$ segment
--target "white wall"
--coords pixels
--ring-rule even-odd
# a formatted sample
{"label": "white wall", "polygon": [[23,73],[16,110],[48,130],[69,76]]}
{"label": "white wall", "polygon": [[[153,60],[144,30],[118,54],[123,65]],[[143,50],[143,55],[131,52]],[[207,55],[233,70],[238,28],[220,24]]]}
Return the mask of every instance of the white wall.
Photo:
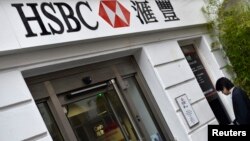
{"label": "white wall", "polygon": [[[21,72],[26,76],[31,76],[91,63],[107,60],[130,55],[134,55],[139,66],[159,106],[168,125],[176,140],[181,141],[185,141],[189,140],[196,141],[207,141],[207,124],[218,124],[186,60],[177,42],[180,40],[202,37],[202,42],[197,43],[200,47],[199,52],[204,53],[204,57],[213,63],[208,65],[210,75],[211,74],[213,82],[220,76],[223,76],[223,67],[219,67],[222,61],[216,51],[206,51],[209,47],[209,38],[203,35],[207,32],[203,27],[197,27],[172,31],[162,32],[137,36],[126,37],[106,40],[101,40],[89,43],[83,43],[55,48],[41,50],[37,50],[4,56],[0,56],[0,94],[0,109],[1,113],[0,124],[5,128],[1,128],[0,138],[11,140],[19,140],[33,138],[38,138],[42,140],[50,139],[42,119],[37,109],[29,91],[23,79]],[[186,93],[199,119],[199,124],[190,129],[187,124],[180,110],[175,101],[175,98],[184,93]],[[19,132],[14,136],[9,134],[14,132]],[[23,130],[24,126],[26,130]]]}
{"label": "white wall", "polygon": [[11,27],[9,22],[8,19],[7,15],[5,14],[1,4],[0,5],[0,20],[1,18],[0,27],[0,32],[1,30],[0,37],[0,43],[1,41],[0,50],[0,54],[1,56],[2,52],[6,51],[10,51],[15,49],[19,49],[20,47],[14,33],[12,28]]}
{"label": "white wall", "polygon": [[[218,124],[218,123],[207,101],[202,92],[196,79],[177,42],[177,40],[172,40],[168,41],[164,41],[156,43],[146,44],[143,48],[141,52],[136,55],[136,59],[147,82],[162,112],[176,140],[181,141],[191,140],[194,141],[203,141],[207,140],[207,124]],[[187,95],[199,120],[199,124],[191,128],[189,128],[179,108],[176,103],[175,98],[185,93]]]}
{"label": "white wall", "polygon": [[1,71],[0,74],[0,132],[0,136],[1,140],[6,141],[12,141],[31,140],[48,141],[52,140],[48,132],[34,101],[28,89],[26,84],[20,71],[14,70],[8,71]]}
{"label": "white wall", "polygon": [[[225,55],[222,51],[221,49],[212,49],[210,46],[213,41],[210,36],[206,34],[207,35],[203,35],[201,40],[198,42],[196,42],[197,47],[198,46],[197,50],[199,53],[205,67],[211,79],[215,86],[215,84],[217,79],[221,77],[225,77],[232,78],[233,74],[230,73],[226,68],[226,66],[228,63],[227,57]],[[234,112],[233,111],[232,102],[229,96],[226,96],[220,92],[219,91],[219,96],[227,111],[231,120],[233,121],[235,118]]]}

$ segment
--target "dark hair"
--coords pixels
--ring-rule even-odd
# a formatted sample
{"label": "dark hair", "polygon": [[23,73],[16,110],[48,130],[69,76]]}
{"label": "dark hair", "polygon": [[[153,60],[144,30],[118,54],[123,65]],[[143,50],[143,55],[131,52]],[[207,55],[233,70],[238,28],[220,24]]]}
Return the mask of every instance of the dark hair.
{"label": "dark hair", "polygon": [[222,77],[218,79],[216,83],[216,90],[218,91],[222,91],[223,90],[223,86],[224,87],[229,90],[233,87],[234,87],[234,85],[228,78]]}

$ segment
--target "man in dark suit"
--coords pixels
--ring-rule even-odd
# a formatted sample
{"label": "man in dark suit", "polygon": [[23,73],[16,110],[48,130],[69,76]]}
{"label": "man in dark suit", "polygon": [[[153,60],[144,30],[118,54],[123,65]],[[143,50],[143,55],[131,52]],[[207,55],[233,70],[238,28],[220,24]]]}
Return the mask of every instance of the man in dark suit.
{"label": "man in dark suit", "polygon": [[232,94],[232,100],[233,108],[235,116],[235,120],[233,122],[234,124],[241,125],[246,124],[250,124],[250,101],[245,91],[238,87],[234,87],[234,84],[228,79],[224,77],[220,78],[219,78],[216,83],[216,90],[221,92],[226,95]]}

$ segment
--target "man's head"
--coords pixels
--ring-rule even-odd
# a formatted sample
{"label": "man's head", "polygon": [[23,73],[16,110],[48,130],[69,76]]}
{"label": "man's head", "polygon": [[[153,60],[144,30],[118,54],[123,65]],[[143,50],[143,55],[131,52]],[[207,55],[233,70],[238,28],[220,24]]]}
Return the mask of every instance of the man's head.
{"label": "man's head", "polygon": [[222,77],[218,79],[216,83],[216,89],[217,91],[221,91],[222,93],[226,95],[230,94],[230,89],[234,87],[234,84],[228,79],[224,77]]}

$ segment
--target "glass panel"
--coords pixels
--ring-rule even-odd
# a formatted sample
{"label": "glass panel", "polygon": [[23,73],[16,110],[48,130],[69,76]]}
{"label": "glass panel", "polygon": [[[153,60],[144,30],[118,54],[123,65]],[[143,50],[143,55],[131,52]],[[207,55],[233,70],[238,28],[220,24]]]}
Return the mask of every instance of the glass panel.
{"label": "glass panel", "polygon": [[196,78],[203,92],[206,97],[211,96],[217,95],[216,92],[215,88],[214,88],[212,83],[198,55],[193,45],[188,45],[180,48],[182,49],[182,50]]}
{"label": "glass panel", "polygon": [[38,103],[37,105],[40,112],[46,125],[49,132],[53,140],[54,141],[63,141],[63,138],[56,123],[48,106],[47,103],[43,102],[44,103]]}
{"label": "glass panel", "polygon": [[67,105],[68,109],[67,116],[74,131],[79,141],[124,141],[127,139],[130,141],[136,141],[136,137],[133,131],[134,131],[128,118],[114,90],[110,88],[101,93],[97,94],[93,96],[77,102]]}
{"label": "glass panel", "polygon": [[141,92],[137,83],[134,77],[130,77],[125,79],[128,83],[128,87],[129,86],[127,90],[130,102],[132,102],[132,104],[139,115],[137,117],[139,120],[139,122],[142,122],[144,127],[144,131],[145,129],[148,136],[149,135],[147,140],[158,141],[163,141],[163,139],[153,119],[149,110],[148,110],[143,98],[142,97],[142,92]]}
{"label": "glass panel", "polygon": [[113,91],[109,91],[109,95],[108,93],[107,97],[112,104],[111,106],[113,106],[113,109],[117,115],[121,124],[122,128],[124,129],[125,133],[128,137],[129,140],[130,138],[130,141],[137,141],[137,137],[135,133],[135,131],[129,119],[123,106],[120,101],[120,100],[117,95],[115,91],[111,90]]}

